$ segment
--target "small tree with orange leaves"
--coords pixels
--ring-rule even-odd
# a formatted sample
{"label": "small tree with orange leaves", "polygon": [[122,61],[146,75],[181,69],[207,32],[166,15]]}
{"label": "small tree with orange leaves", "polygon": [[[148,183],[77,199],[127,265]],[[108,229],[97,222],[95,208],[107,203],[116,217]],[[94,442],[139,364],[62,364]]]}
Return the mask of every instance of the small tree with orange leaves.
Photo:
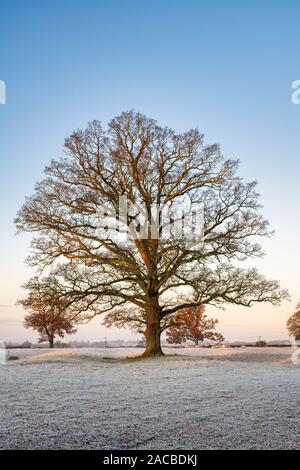
{"label": "small tree with orange leaves", "polygon": [[219,321],[216,319],[208,318],[204,312],[206,308],[201,305],[196,307],[188,307],[180,310],[174,318],[170,327],[166,334],[168,343],[175,343],[179,344],[187,340],[191,340],[195,345],[199,345],[199,341],[203,341],[206,339],[219,343],[224,341],[224,337],[219,333],[215,331],[215,326]]}
{"label": "small tree with orange leaves", "polygon": [[49,348],[54,348],[54,340],[56,336],[62,337],[66,334],[72,334],[76,332],[74,325],[75,316],[74,315],[64,299],[59,297],[55,292],[54,285],[48,285],[45,283],[40,283],[37,278],[34,278],[24,287],[30,290],[28,297],[17,302],[21,305],[29,312],[25,317],[24,324],[25,328],[34,328],[39,334],[39,342],[49,341]]}
{"label": "small tree with orange leaves", "polygon": [[290,336],[295,338],[296,341],[300,341],[300,302],[299,302],[296,308],[296,310],[294,314],[288,319],[287,324],[288,331]]}

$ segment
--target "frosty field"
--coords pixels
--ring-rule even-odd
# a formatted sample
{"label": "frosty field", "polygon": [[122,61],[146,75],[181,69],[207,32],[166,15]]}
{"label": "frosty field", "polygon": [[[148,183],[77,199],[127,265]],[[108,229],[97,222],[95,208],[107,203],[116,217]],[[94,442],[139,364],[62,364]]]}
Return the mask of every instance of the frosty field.
{"label": "frosty field", "polygon": [[24,350],[12,351],[21,358],[0,366],[1,401],[0,406],[0,449],[226,449],[300,449],[300,366],[291,363],[292,350],[288,348],[250,348],[246,349],[167,349],[168,354],[178,354],[156,359],[141,360],[126,359],[126,355],[141,352],[141,350],[108,349],[102,350]]}

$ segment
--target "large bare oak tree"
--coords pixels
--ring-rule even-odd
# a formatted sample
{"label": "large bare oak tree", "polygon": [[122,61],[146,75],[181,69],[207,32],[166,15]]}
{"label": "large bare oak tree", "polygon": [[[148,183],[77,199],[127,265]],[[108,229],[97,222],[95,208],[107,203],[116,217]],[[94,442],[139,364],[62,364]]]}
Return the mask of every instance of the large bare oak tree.
{"label": "large bare oak tree", "polygon": [[[156,121],[132,111],[113,118],[105,131],[98,121],[91,122],[86,129],[74,132],[65,142],[66,155],[45,169],[46,178],[36,185],[34,194],[26,200],[16,219],[18,230],[37,233],[32,244],[33,250],[30,263],[42,269],[50,267],[63,296],[75,305],[79,312],[84,311],[86,317],[114,312],[117,318],[123,317],[129,320],[135,309],[142,314],[147,345],[144,356],[162,355],[160,338],[162,330],[175,313],[182,308],[208,304],[220,306],[227,302],[250,307],[255,302],[270,302],[277,305],[287,294],[276,281],[268,280],[253,269],[241,269],[240,261],[261,256],[262,250],[257,240],[271,235],[267,222],[260,213],[259,197],[255,189],[255,183],[245,183],[236,173],[238,161],[222,159],[218,145],[205,145],[203,135],[196,129],[178,135],[171,129],[158,126]],[[204,206],[204,233],[203,243],[195,247],[171,233],[169,237],[132,237],[125,240],[119,240],[99,228],[103,214],[99,209],[104,206],[118,214],[120,196],[126,196],[129,202],[145,207],[150,226],[153,221],[151,207],[177,206],[184,198]],[[132,217],[127,217],[124,223],[132,226]]]}

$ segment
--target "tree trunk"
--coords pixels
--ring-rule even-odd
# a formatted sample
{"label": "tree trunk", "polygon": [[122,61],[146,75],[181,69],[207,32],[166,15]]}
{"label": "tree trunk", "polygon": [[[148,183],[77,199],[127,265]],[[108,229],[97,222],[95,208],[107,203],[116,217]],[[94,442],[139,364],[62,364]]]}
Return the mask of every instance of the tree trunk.
{"label": "tree trunk", "polygon": [[54,337],[50,337],[48,338],[49,340],[49,348],[54,348]]}
{"label": "tree trunk", "polygon": [[157,297],[151,299],[149,307],[146,312],[146,319],[147,323],[146,330],[144,334],[146,339],[146,348],[141,357],[149,357],[162,356],[164,355],[161,346],[161,338],[160,315],[160,310]]}

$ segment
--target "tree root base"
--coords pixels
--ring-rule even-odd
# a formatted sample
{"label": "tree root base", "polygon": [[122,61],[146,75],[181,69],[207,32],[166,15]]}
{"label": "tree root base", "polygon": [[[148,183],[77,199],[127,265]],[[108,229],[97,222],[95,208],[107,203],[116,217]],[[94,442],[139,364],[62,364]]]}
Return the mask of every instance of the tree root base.
{"label": "tree root base", "polygon": [[147,350],[139,357],[144,358],[148,358],[159,357],[163,357],[164,355],[165,354],[161,351],[147,351]]}

